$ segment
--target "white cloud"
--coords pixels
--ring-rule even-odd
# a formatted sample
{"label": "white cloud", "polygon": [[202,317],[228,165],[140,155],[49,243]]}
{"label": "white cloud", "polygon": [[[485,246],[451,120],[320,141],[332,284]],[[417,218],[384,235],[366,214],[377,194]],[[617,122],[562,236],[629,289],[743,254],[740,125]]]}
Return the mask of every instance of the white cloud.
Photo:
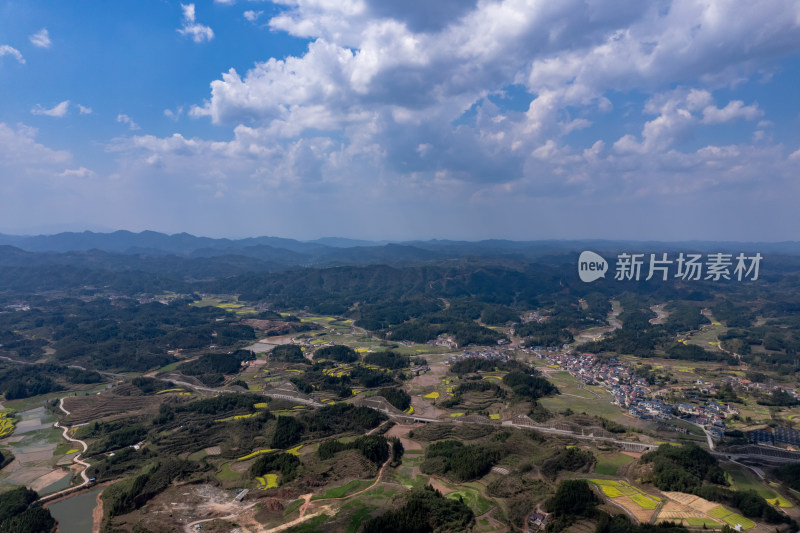
{"label": "white cloud", "polygon": [[720,124],[739,119],[754,120],[763,116],[763,112],[759,109],[757,103],[746,107],[743,102],[739,100],[735,100],[728,103],[724,108],[720,109],[713,106],[706,107],[703,111],[703,123],[708,124]]}
{"label": "white cloud", "polygon": [[225,5],[231,5],[235,4],[236,0],[214,0],[214,3]]}
{"label": "white cloud", "polygon": [[[23,174],[36,173],[43,169],[58,168],[70,162],[72,156],[66,151],[54,150],[36,142],[35,138],[37,133],[36,129],[19,123],[16,129],[0,121],[0,168],[17,170],[24,169]],[[12,174],[5,171],[4,176],[12,176]]]}
{"label": "white cloud", "polygon": [[58,175],[62,177],[78,177],[80,178],[91,177],[95,175],[93,171],[84,167],[81,167],[77,169],[67,169],[62,172]]}
{"label": "white cloud", "polygon": [[48,48],[52,45],[48,30],[44,28],[39,31],[29,36],[30,42],[35,46],[42,48]]}
{"label": "white cloud", "polygon": [[174,111],[171,109],[164,109],[163,114],[168,118],[174,120],[178,120],[183,113],[184,109],[183,106],[178,106]]}
{"label": "white cloud", "polygon": [[[307,50],[297,57],[267,58],[246,71],[230,69],[212,83],[208,101],[187,109],[190,116],[235,128],[230,141],[142,136],[113,145],[120,158],[173,175],[204,175],[209,184],[222,176],[247,188],[307,184],[355,188],[381,195],[402,191],[434,198],[440,194],[477,205],[492,198],[585,197],[611,198],[619,191],[628,197],[687,194],[724,188],[756,189],[760,172],[773,172],[782,181],[797,170],[785,151],[743,121],[759,122],[767,110],[735,92],[742,80],[764,79],[785,55],[800,52],[799,4],[790,0],[766,0],[758,5],[680,0],[655,4],[630,0],[541,2],[537,0],[440,0],[450,11],[428,1],[410,0],[399,6],[380,0],[279,0],[285,9],[268,21],[270,29],[309,39]],[[719,124],[731,125],[724,143],[709,141],[707,135],[718,135]],[[259,17],[254,10],[244,12],[248,21]]]}
{"label": "white cloud", "polygon": [[741,100],[732,100],[723,108],[717,108],[711,92],[704,90],[679,88],[668,92],[656,94],[645,103],[644,109],[646,113],[659,115],[654,119],[646,122],[642,129],[642,144],[631,135],[627,133],[614,144],[615,150],[622,152],[632,152],[651,153],[667,150],[677,143],[692,137],[695,130],[702,125],[716,125],[743,119],[752,121],[764,115],[757,104],[745,105]]}
{"label": "white cloud", "polygon": [[192,3],[188,4],[181,4],[183,15],[183,27],[177,30],[180,34],[190,36],[196,44],[212,40],[214,36],[213,30],[208,26],[198,23],[196,19],[195,4]]}
{"label": "white cloud", "polygon": [[61,102],[55,106],[49,109],[43,107],[37,104],[35,107],[31,109],[31,113],[35,115],[43,115],[53,117],[60,118],[65,116],[68,110],[69,104],[69,99]]}
{"label": "white cloud", "polygon": [[117,119],[116,119],[118,123],[126,124],[131,131],[139,130],[140,128],[134,121],[131,117],[126,114],[118,114]]}
{"label": "white cloud", "polygon": [[84,105],[77,104],[80,114],[90,114],[94,111],[89,107],[83,106]]}
{"label": "white cloud", "polygon": [[263,13],[263,11],[248,10],[243,13],[243,14],[246,20],[250,21],[251,22],[256,22],[258,19]]}
{"label": "white cloud", "polygon": [[16,59],[19,63],[24,64],[25,60],[21,53],[16,49],[8,45],[0,45],[0,57],[7,55],[10,55]]}

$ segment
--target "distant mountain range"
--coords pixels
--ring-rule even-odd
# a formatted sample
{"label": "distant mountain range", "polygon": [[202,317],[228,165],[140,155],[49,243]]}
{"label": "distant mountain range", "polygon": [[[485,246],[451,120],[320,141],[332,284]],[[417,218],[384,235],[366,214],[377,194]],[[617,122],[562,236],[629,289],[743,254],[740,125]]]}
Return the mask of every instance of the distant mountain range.
{"label": "distant mountain range", "polygon": [[138,270],[162,273],[177,272],[198,276],[260,271],[273,271],[296,267],[378,264],[402,265],[475,258],[509,261],[533,261],[548,263],[572,262],[581,250],[592,250],[600,253],[633,252],[740,252],[800,256],[800,242],[750,243],[700,241],[672,242],[645,241],[575,240],[512,241],[508,240],[459,241],[441,240],[394,242],[358,240],[332,237],[308,241],[266,236],[238,239],[200,237],[184,233],[170,235],[153,231],[98,233],[86,231],[81,233],[69,232],[52,235],[22,236],[0,235],[0,266],[39,266],[68,265],[78,268],[118,270]]}

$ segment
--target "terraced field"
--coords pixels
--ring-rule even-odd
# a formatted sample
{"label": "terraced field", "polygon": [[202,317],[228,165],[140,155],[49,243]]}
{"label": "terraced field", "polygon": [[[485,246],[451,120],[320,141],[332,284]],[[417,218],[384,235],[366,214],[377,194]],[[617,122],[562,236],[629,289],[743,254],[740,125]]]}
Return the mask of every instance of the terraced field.
{"label": "terraced field", "polygon": [[661,498],[647,493],[631,485],[625,481],[619,480],[611,480],[589,479],[588,482],[598,487],[604,495],[618,505],[624,508],[629,514],[633,516],[641,523],[648,523],[651,519],[657,509],[661,506],[662,502]]}
{"label": "terraced field", "polygon": [[666,492],[667,501],[658,514],[655,522],[668,521],[678,522],[691,527],[720,528],[726,524],[732,527],[740,524],[744,530],[752,529],[756,526],[754,522],[714,502],[709,501],[694,495],[677,492]]}
{"label": "terraced field", "polygon": [[720,505],[710,510],[708,514],[712,517],[721,520],[733,528],[740,524],[743,529],[750,529],[754,528],[756,524],[752,521],[738,514],[731,511]]}
{"label": "terraced field", "polygon": [[68,397],[64,399],[64,407],[71,413],[66,418],[66,423],[70,425],[79,425],[102,419],[113,418],[119,416],[129,416],[137,411],[153,413],[157,412],[159,405],[170,395],[154,396],[120,396],[109,394]]}

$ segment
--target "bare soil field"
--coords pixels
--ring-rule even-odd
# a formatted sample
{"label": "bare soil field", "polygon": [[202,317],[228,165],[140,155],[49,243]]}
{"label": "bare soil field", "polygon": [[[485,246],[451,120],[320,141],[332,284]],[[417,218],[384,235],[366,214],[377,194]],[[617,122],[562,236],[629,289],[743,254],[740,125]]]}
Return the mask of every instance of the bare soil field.
{"label": "bare soil field", "polygon": [[398,424],[394,426],[386,433],[386,437],[390,438],[393,437],[397,437],[400,439],[401,443],[406,451],[411,450],[422,450],[423,448],[420,443],[407,437],[408,433],[413,429],[424,425],[425,424],[403,425]]}
{"label": "bare soil field", "polygon": [[612,501],[622,507],[640,523],[646,524],[650,521],[655,511],[653,510],[646,510],[633,501],[629,496],[621,496],[612,499]]}

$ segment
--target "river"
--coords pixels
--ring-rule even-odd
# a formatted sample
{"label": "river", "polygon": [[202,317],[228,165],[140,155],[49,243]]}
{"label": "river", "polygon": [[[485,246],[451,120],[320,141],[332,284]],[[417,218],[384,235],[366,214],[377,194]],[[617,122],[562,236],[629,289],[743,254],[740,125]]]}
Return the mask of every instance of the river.
{"label": "river", "polygon": [[97,495],[103,490],[101,486],[90,491],[82,493],[76,496],[70,497],[57,502],[49,506],[49,509],[54,518],[59,522],[59,533],[92,533],[93,520],[92,513],[95,507]]}

